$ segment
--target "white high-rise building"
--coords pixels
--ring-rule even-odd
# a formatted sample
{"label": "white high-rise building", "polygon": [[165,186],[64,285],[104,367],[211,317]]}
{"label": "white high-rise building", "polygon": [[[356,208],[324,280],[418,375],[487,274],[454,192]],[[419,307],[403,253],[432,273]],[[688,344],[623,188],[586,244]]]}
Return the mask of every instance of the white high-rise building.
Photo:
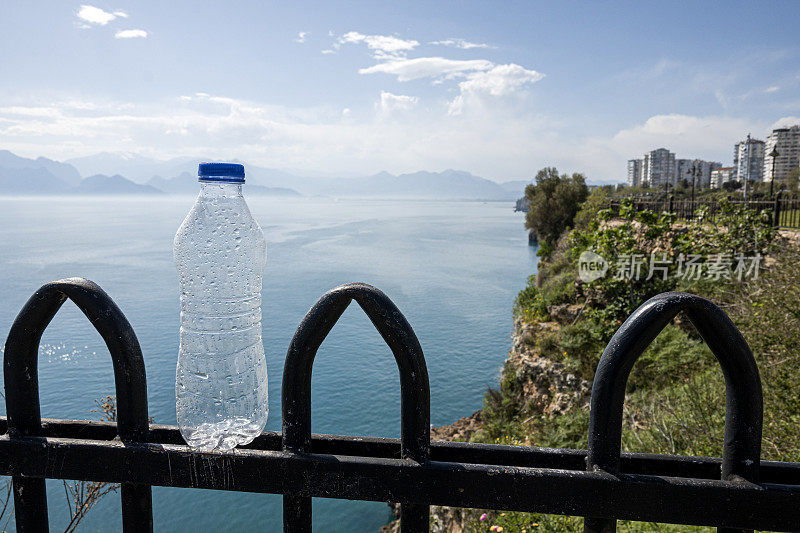
{"label": "white high-rise building", "polygon": [[674,182],[677,186],[682,180],[686,179],[687,183],[691,184],[692,176],[693,160],[687,159],[675,159],[675,177]]}
{"label": "white high-rise building", "polygon": [[643,159],[632,159],[628,160],[627,167],[627,182],[628,186],[633,187],[637,187],[642,185],[642,181]]}
{"label": "white high-rise building", "polygon": [[791,127],[775,129],[767,137],[764,150],[766,155],[764,162],[764,170],[763,175],[764,181],[772,181],[773,158],[768,155],[776,148],[779,155],[775,160],[775,182],[782,182],[786,180],[788,174],[791,170],[800,166],[800,125],[796,125]]}
{"label": "white high-rise building", "polygon": [[660,148],[644,154],[642,169],[642,181],[648,183],[650,187],[662,187],[666,184],[675,185],[675,154],[664,148]]}
{"label": "white high-rise building", "polygon": [[694,177],[695,187],[701,189],[708,188],[715,186],[712,182],[711,175],[712,171],[723,166],[718,162],[712,162],[699,159],[677,159],[675,166],[676,170],[675,179],[676,184],[685,179],[687,184],[691,186],[694,172]]}
{"label": "white high-rise building", "polygon": [[717,188],[721,188],[723,184],[727,182],[736,180],[736,169],[733,167],[718,167],[711,171],[711,179],[712,187]]}
{"label": "white high-rise building", "polygon": [[735,179],[742,182],[746,179],[750,181],[760,181],[763,175],[765,146],[764,140],[752,139],[749,134],[746,139],[736,144],[734,150],[734,159]]}
{"label": "white high-rise building", "polygon": [[627,182],[629,186],[641,186],[645,185],[656,188],[667,184],[674,186],[684,179],[690,186],[694,177],[695,187],[700,189],[717,186],[711,177],[711,172],[723,165],[718,162],[712,162],[699,159],[676,159],[675,154],[664,148],[660,148],[644,154],[643,159],[632,159],[627,161]]}

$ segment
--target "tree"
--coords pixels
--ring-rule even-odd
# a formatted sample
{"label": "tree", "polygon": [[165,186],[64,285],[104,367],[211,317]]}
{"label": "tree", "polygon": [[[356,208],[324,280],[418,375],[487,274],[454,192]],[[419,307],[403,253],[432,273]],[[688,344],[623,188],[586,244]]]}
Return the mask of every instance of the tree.
{"label": "tree", "polygon": [[800,182],[800,167],[796,167],[789,171],[786,181],[787,189],[792,194],[796,193],[798,189],[798,185]]}
{"label": "tree", "polygon": [[731,181],[724,182],[722,185],[722,189],[728,192],[731,192],[739,189],[742,187],[742,183],[740,181],[734,180],[729,180]]}
{"label": "tree", "polygon": [[537,173],[534,184],[528,185],[525,190],[525,195],[529,205],[529,210],[526,216],[526,228],[535,230],[547,256],[547,250],[552,250],[557,240],[566,229],[572,227],[574,218],[581,205],[586,199],[588,195],[588,189],[585,182],[585,177],[579,173],[573,173],[571,177],[565,174],[560,175],[555,167],[545,167]]}

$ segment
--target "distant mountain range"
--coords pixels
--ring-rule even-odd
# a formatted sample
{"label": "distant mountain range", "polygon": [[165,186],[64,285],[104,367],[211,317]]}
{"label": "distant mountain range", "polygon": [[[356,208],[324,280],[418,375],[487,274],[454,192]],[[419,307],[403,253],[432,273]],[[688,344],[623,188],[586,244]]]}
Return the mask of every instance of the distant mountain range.
{"label": "distant mountain range", "polygon": [[[146,185],[169,194],[197,194],[199,187],[196,173],[185,171],[172,178],[167,179],[157,175],[150,178]],[[299,192],[289,188],[275,187],[267,187],[250,183],[249,178],[246,187],[246,194],[251,195],[290,196],[302,196]]]}
{"label": "distant mountain range", "polygon": [[[166,161],[156,161],[143,156],[105,153],[59,162],[41,157],[34,159],[20,157],[6,150],[0,150],[0,194],[28,195],[57,194],[138,194],[142,195],[165,194],[195,194],[198,190],[196,171],[199,160],[192,158],[179,158]],[[527,181],[514,181],[500,184],[463,171],[447,170],[440,172],[423,171],[398,175],[383,172],[366,177],[348,178],[299,176],[283,171],[245,164],[247,175],[246,195],[289,196],[314,196],[490,200],[514,200],[522,194]]]}

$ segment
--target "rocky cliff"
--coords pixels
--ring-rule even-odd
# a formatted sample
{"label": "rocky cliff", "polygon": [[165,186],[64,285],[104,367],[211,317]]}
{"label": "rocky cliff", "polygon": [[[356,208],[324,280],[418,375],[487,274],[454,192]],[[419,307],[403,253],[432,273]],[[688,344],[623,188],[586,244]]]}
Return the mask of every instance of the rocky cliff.
{"label": "rocky cliff", "polygon": [[[591,384],[568,371],[564,365],[543,357],[536,343],[544,332],[556,330],[564,324],[571,323],[580,311],[579,306],[564,306],[548,310],[557,321],[528,323],[516,318],[512,335],[512,346],[502,372],[501,381],[512,378],[516,383],[514,389],[520,391],[516,401],[525,407],[525,413],[532,417],[541,416],[555,417],[576,408],[588,409]],[[431,439],[442,441],[469,441],[480,440],[483,427],[483,411],[479,410],[471,415],[457,420],[448,426],[431,427]],[[460,533],[466,531],[467,525],[477,519],[480,512],[476,510],[431,506],[431,531],[435,533],[444,532]],[[396,520],[381,528],[381,533],[399,533],[399,522]],[[536,445],[536,435],[529,435],[523,445]],[[396,516],[398,509],[397,505],[392,505]]]}

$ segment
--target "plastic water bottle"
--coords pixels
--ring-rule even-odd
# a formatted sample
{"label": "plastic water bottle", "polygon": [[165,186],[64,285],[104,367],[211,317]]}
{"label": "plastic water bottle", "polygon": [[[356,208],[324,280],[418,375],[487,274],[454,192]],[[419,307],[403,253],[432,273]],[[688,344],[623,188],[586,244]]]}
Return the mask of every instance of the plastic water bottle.
{"label": "plastic water bottle", "polygon": [[266,242],[260,227],[251,215],[242,193],[244,170],[243,165],[224,163],[201,163],[198,172],[201,191],[194,205],[178,230],[174,242],[174,257],[179,275],[181,311],[180,344],[176,376],[176,405],[178,425],[185,440],[192,448],[227,450],[252,441],[264,428],[268,414],[267,370],[261,335],[261,298],[262,276],[266,260]]}

